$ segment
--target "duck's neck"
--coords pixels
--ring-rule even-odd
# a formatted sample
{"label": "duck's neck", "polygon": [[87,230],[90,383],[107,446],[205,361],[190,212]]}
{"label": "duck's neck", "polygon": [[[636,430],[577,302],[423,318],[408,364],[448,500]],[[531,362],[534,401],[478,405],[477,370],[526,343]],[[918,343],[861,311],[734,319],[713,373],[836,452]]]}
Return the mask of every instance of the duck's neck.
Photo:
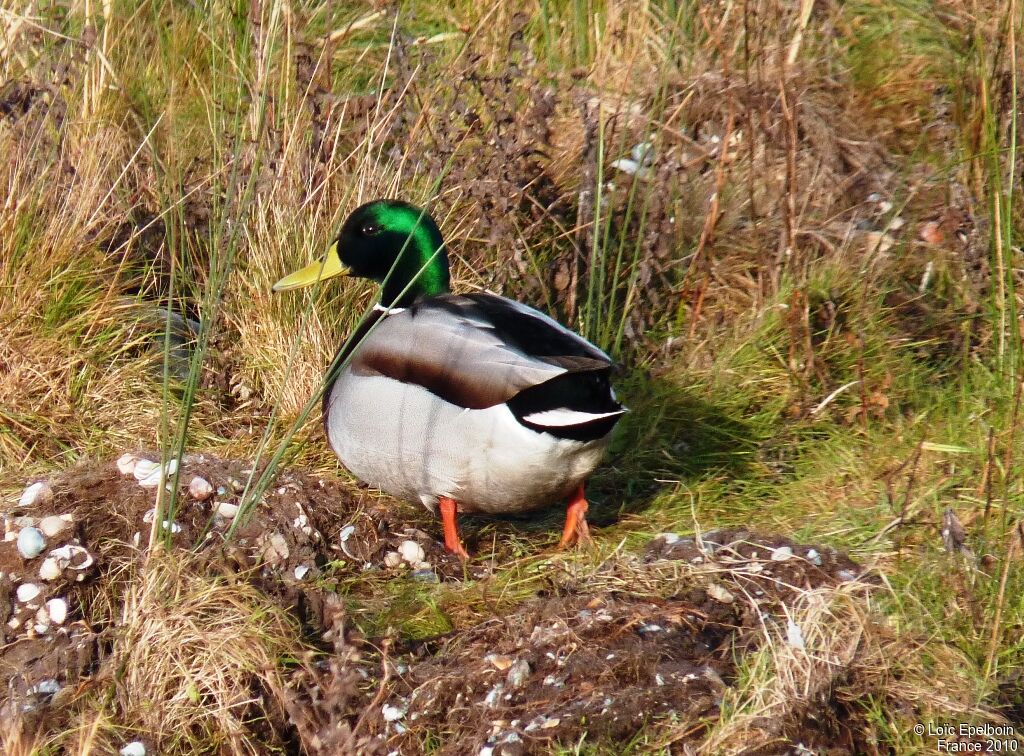
{"label": "duck's neck", "polygon": [[420,298],[435,296],[449,292],[450,279],[447,255],[441,235],[434,223],[418,225],[412,230],[404,249],[390,276],[385,280],[381,291],[380,306],[385,309],[405,308]]}

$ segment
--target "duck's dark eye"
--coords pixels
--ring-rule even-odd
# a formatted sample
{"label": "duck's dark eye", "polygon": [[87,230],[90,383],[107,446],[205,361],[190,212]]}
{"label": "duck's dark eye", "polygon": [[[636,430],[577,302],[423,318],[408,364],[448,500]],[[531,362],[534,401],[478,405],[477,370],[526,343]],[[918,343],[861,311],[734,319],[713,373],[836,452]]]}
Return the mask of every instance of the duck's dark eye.
{"label": "duck's dark eye", "polygon": [[366,236],[374,236],[380,233],[381,229],[381,226],[375,223],[366,223],[362,228],[362,234]]}

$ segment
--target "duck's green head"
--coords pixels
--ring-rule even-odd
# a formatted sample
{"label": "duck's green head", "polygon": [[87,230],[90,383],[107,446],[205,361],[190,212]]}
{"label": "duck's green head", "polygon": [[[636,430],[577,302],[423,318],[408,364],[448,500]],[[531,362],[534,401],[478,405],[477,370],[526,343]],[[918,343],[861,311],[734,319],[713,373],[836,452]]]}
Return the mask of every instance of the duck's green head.
{"label": "duck's green head", "polygon": [[419,297],[449,292],[449,272],[447,256],[440,230],[431,216],[419,207],[397,200],[378,200],[360,206],[346,220],[337,238],[330,246],[325,260],[316,262],[278,281],[272,289],[279,291],[307,286],[324,279],[339,275],[347,275],[366,278],[382,283],[381,304],[391,307],[406,307]]}

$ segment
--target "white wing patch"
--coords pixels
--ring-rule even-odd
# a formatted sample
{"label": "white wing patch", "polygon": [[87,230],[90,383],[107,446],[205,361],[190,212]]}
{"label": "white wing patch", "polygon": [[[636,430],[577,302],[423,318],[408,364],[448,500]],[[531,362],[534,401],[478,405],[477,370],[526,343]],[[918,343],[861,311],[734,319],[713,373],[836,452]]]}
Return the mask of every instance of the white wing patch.
{"label": "white wing patch", "polygon": [[406,308],[396,307],[389,308],[384,306],[379,302],[373,306],[373,311],[380,312],[391,315],[397,314],[405,311]]}
{"label": "white wing patch", "polygon": [[591,413],[561,408],[524,415],[523,420],[533,424],[545,427],[563,427],[580,425],[597,420],[623,414],[625,409],[601,413]]}

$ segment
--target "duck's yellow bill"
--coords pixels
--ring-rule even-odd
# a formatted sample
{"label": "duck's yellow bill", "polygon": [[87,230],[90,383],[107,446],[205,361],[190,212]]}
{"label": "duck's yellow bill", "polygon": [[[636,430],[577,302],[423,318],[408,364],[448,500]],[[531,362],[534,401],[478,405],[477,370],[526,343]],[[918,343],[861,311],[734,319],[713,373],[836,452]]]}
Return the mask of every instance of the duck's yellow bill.
{"label": "duck's yellow bill", "polygon": [[337,249],[337,242],[330,244],[325,260],[315,262],[279,280],[273,285],[272,290],[276,292],[309,286],[323,280],[337,276],[349,275],[350,271],[341,261]]}

